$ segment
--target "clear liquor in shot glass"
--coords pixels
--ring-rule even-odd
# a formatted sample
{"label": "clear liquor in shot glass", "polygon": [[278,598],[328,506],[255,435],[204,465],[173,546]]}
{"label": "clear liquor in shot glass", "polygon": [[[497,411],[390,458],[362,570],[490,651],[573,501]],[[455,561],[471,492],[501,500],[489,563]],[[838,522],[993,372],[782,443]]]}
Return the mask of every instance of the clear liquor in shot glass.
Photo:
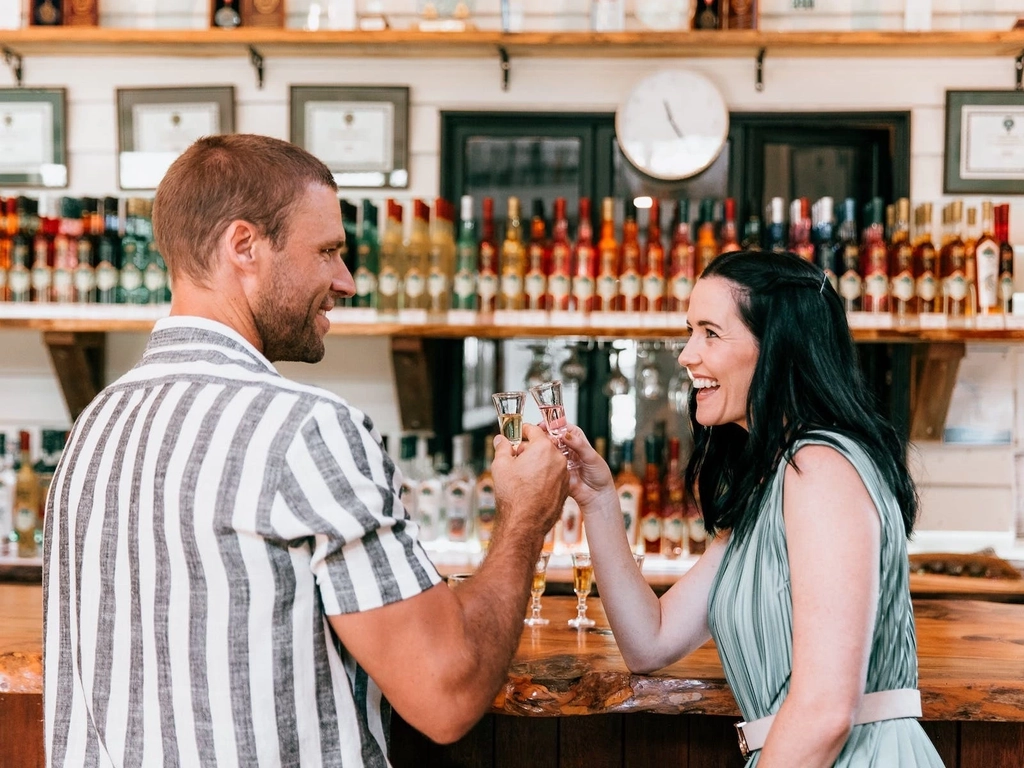
{"label": "clear liquor in shot glass", "polygon": [[531,387],[530,391],[536,402],[544,419],[547,431],[567,460],[567,468],[571,470],[579,466],[576,454],[565,443],[563,439],[568,428],[562,396],[561,382],[556,380]]}
{"label": "clear liquor in shot glass", "polygon": [[498,417],[500,432],[512,443],[513,455],[515,455],[522,440],[522,418],[525,396],[524,392],[503,392],[493,394],[492,398]]}

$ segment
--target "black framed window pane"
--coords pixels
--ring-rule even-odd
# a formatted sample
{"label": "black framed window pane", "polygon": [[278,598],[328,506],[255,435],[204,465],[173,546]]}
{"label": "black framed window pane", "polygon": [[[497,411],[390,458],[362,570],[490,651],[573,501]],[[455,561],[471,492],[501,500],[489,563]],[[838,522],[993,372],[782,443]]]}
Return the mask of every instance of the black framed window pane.
{"label": "black framed window pane", "polygon": [[838,200],[848,197],[859,197],[864,189],[872,186],[870,182],[863,179],[865,171],[870,172],[870,164],[861,163],[858,150],[852,147],[834,146],[795,146],[788,144],[769,143],[764,146],[764,176],[763,201],[777,196],[789,200],[805,196],[813,201],[829,195]]}

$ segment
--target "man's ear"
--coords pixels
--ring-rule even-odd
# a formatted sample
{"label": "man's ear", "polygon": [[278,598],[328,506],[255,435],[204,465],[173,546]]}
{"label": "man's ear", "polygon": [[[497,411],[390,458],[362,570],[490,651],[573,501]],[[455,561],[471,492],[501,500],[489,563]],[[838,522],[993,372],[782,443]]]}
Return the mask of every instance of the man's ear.
{"label": "man's ear", "polygon": [[234,220],[228,225],[222,238],[222,246],[232,266],[244,272],[252,272],[256,267],[258,249],[257,244],[260,239],[258,231],[252,223],[244,220]]}

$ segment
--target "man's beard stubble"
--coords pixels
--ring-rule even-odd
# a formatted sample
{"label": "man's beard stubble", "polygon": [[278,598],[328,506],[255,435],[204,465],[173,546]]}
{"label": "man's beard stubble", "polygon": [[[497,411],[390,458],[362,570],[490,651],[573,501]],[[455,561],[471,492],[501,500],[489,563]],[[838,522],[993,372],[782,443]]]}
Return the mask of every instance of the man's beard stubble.
{"label": "man's beard stubble", "polygon": [[315,316],[298,318],[289,315],[280,304],[264,295],[260,296],[254,317],[255,326],[263,345],[263,354],[270,362],[289,361],[311,363],[317,363],[323,359],[325,352],[324,344],[315,327]]}

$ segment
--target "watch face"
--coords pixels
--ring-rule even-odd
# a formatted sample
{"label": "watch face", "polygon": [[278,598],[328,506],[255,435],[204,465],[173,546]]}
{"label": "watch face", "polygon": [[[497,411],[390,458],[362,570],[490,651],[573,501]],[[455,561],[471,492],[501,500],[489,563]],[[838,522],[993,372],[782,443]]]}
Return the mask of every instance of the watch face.
{"label": "watch face", "polygon": [[627,159],[641,171],[657,179],[671,180],[691,177],[708,168],[721,152],[727,140],[729,123],[728,111],[718,88],[702,74],[684,70],[665,70],[643,79],[634,87],[616,114],[616,131],[618,142]]}

